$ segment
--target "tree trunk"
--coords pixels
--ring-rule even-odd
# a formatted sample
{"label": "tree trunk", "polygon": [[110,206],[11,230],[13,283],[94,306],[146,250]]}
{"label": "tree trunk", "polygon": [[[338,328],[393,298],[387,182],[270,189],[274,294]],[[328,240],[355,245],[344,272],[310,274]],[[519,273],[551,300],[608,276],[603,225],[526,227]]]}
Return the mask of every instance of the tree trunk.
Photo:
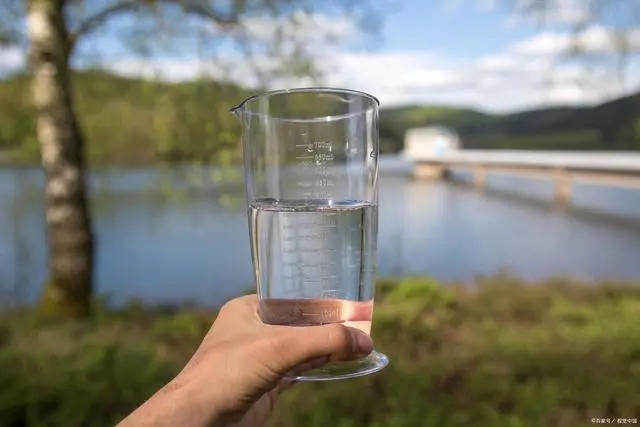
{"label": "tree trunk", "polygon": [[85,183],[83,138],[74,110],[69,71],[70,44],[63,11],[65,0],[29,0],[27,24],[30,44],[29,59],[33,73],[32,94],[37,113],[37,136],[40,144],[42,163],[45,173],[45,204],[48,244],[49,276],[43,291],[41,305],[46,312],[57,316],[74,317],[87,315],[90,311],[93,280],[93,237]]}

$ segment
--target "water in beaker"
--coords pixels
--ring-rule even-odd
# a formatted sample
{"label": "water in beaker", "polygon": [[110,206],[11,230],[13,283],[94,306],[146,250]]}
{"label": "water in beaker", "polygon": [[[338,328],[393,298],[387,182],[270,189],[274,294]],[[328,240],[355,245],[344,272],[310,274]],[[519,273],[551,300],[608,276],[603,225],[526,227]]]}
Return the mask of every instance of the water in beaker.
{"label": "water in beaker", "polygon": [[[378,101],[371,96],[360,92],[336,89],[313,88],[271,92],[248,99],[235,109],[243,124],[243,144],[251,252],[258,292],[260,317],[264,323],[295,326],[310,326],[331,323],[342,323],[370,334],[373,310],[378,215],[377,211]],[[334,363],[298,376],[297,380],[321,380],[359,376],[380,370],[389,362],[385,356],[375,351],[359,361]]]}

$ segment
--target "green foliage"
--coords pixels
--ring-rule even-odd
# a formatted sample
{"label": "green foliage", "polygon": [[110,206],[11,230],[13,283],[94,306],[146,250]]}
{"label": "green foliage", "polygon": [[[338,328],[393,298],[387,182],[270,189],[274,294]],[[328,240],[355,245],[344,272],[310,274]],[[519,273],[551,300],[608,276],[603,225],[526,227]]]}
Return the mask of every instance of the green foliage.
{"label": "green foliage", "polygon": [[638,141],[637,112],[640,108],[640,94],[635,94],[593,107],[573,108],[551,108],[506,114],[485,114],[472,110],[449,108],[406,107],[384,110],[380,113],[380,126],[381,146],[384,151],[396,152],[402,150],[405,132],[411,128],[435,125],[445,126],[451,128],[459,133],[464,147],[472,149],[519,149],[542,150],[635,150],[640,149]]}
{"label": "green foliage", "polygon": [[4,325],[8,342],[0,352],[0,426],[98,426],[115,425],[123,413],[131,410],[139,403],[142,396],[149,396],[164,384],[166,379],[177,373],[178,363],[169,356],[172,349],[133,324],[114,321],[107,324],[52,324],[48,321],[7,319]]}
{"label": "green foliage", "polygon": [[[401,283],[398,289],[389,290],[385,284],[381,303],[376,306],[374,333],[376,347],[390,356],[392,364],[381,374],[367,378],[330,384],[299,385],[286,395],[278,407],[273,426],[430,426],[579,426],[590,424],[591,417],[640,417],[640,395],[635,384],[640,378],[640,327],[633,319],[633,314],[640,306],[640,293],[637,289],[607,285],[590,287],[556,281],[534,286],[524,285],[511,278],[484,279],[477,288],[439,288],[428,280],[422,293],[416,279]],[[417,313],[411,306],[420,303],[421,297],[430,302]]]}
{"label": "green foliage", "polygon": [[[229,112],[229,108],[248,96],[249,92],[240,88],[204,80],[175,84],[117,77],[100,71],[75,73],[74,94],[77,100],[77,111],[87,139],[87,154],[92,164],[125,166],[169,163],[212,164],[222,166],[211,178],[215,181],[236,180],[238,171],[228,166],[237,164],[241,157],[239,142],[240,122]],[[432,125],[448,126],[459,132],[465,147],[485,149],[535,149],[550,150],[639,149],[637,108],[640,94],[595,107],[583,108],[554,108],[503,115],[491,115],[473,110],[444,107],[406,107],[380,110],[381,152],[396,152],[402,150],[405,132],[411,128]],[[7,152],[11,162],[39,162],[39,149],[36,138],[34,116],[29,100],[29,79],[23,75],[0,83],[0,153]],[[230,199],[224,202],[232,208],[237,201]]]}
{"label": "green foliage", "polygon": [[[93,165],[142,165],[163,163],[218,164],[225,165],[240,158],[239,138],[240,134],[240,122],[229,112],[230,108],[249,94],[236,87],[203,80],[174,84],[122,78],[98,71],[75,73],[73,81],[77,113],[87,140],[87,155]],[[23,76],[0,83],[0,151],[7,150],[14,162],[37,162],[39,158],[35,129],[34,115],[29,102],[29,79]]]}
{"label": "green foliage", "polygon": [[[526,284],[507,276],[479,279],[476,286],[442,286],[429,278],[382,279],[378,285],[373,332],[377,348],[390,356],[391,364],[382,373],[361,379],[318,384],[300,384],[282,396],[270,426],[402,427],[515,426],[576,427],[586,425],[595,417],[640,417],[640,323],[636,322],[640,306],[640,287],[617,284],[580,284],[558,279],[538,284]],[[214,313],[189,309],[148,309],[135,301],[119,311],[97,310],[94,318],[83,322],[55,322],[43,319],[30,312],[7,315],[0,320],[0,426],[111,426],[169,380],[183,366],[210,325]]]}

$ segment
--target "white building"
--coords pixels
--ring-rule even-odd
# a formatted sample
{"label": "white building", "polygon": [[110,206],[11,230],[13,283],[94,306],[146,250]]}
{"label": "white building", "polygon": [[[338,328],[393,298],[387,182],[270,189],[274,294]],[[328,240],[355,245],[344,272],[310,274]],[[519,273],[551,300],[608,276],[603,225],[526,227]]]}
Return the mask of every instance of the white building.
{"label": "white building", "polygon": [[439,126],[431,126],[433,127],[416,128],[408,130],[405,134],[403,156],[409,160],[420,160],[420,159],[437,157],[461,149],[460,139],[457,133],[447,128]]}

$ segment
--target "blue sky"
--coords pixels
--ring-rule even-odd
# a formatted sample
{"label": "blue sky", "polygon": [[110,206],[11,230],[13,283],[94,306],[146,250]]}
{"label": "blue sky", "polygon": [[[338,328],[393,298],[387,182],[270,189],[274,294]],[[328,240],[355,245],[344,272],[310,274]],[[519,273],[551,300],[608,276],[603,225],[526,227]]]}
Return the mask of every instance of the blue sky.
{"label": "blue sky", "polygon": [[[598,57],[597,66],[583,60],[568,62],[557,59],[568,49],[571,37],[568,29],[585,16],[588,0],[550,0],[553,8],[545,25],[541,26],[505,8],[506,0],[376,0],[391,6],[384,16],[380,33],[374,37],[361,35],[353,21],[348,18],[319,12],[303,21],[300,27],[288,27],[291,40],[303,41],[324,73],[322,84],[362,90],[376,95],[384,106],[416,104],[461,105],[492,111],[513,111],[550,105],[593,104],[640,89],[640,22],[623,22],[628,15],[623,7],[611,9],[613,13],[587,27],[580,39],[593,58]],[[250,64],[229,41],[214,29],[194,20],[179,28],[190,30],[178,40],[169,37],[175,49],[171,52],[164,49],[148,58],[135,54],[120,40],[133,30],[146,27],[140,19],[129,17],[111,21],[108,27],[85,41],[75,63],[85,65],[93,61],[120,74],[160,78],[175,81],[190,79],[201,73],[251,86],[256,80],[251,64],[256,64],[264,71],[274,66],[273,57],[258,55]],[[626,24],[633,54],[628,62],[629,77],[623,80],[614,75],[611,68],[600,66],[615,58],[613,46],[610,39],[612,24]],[[245,23],[245,30],[257,44],[271,39],[277,24],[267,18],[257,18]],[[0,49],[0,70],[24,65],[24,54],[14,49]],[[302,86],[318,83],[306,79],[268,78],[271,88]],[[196,30],[204,31],[215,50],[207,48],[197,55]],[[152,37],[160,40],[168,31],[158,31],[154,22]],[[326,34],[336,35],[340,42],[327,43]],[[637,5],[637,0],[621,0],[617,4]],[[281,47],[285,53],[293,44],[288,42]],[[512,5],[523,0],[512,0]]]}
{"label": "blue sky", "polygon": [[495,7],[488,7],[477,4],[464,8],[453,3],[442,1],[413,1],[405,0],[400,2],[397,11],[388,15],[382,32],[385,50],[421,50],[445,53],[469,58],[504,49],[513,40],[530,35],[534,32],[524,26],[507,26],[505,10]]}
{"label": "blue sky", "polygon": [[[397,104],[426,103],[469,105],[486,110],[507,111],[562,104],[593,104],[640,89],[640,72],[637,55],[640,51],[640,37],[639,22],[624,22],[624,9],[620,9],[589,26],[581,36],[584,48],[591,52],[591,58],[600,58],[596,67],[583,59],[569,62],[559,60],[568,49],[573,25],[585,16],[587,0],[552,0],[553,9],[544,24],[531,18],[525,18],[504,6],[507,2],[480,0],[397,0],[397,11],[386,16],[379,48],[366,58],[371,65],[363,77],[337,79],[340,83],[353,85],[364,90],[377,91],[383,103]],[[611,65],[616,58],[609,33],[614,24],[626,24],[634,53],[628,61],[629,77],[623,80],[613,75]],[[375,63],[381,64],[382,72],[372,72]],[[381,60],[386,55],[395,55],[394,60]]]}

